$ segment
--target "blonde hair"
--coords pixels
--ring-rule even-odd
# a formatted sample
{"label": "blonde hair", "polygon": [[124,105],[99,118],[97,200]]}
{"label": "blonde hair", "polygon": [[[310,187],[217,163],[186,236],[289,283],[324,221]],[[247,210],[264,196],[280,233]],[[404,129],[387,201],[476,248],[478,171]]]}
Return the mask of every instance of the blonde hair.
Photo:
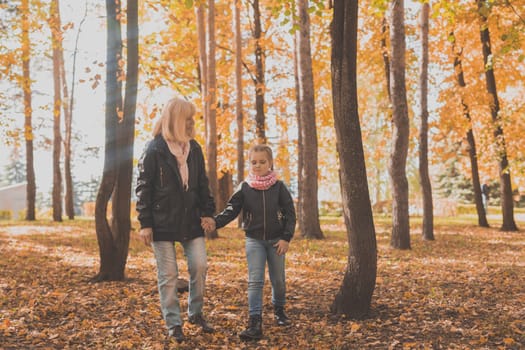
{"label": "blonde hair", "polygon": [[273,168],[273,154],[272,150],[269,145],[263,144],[256,144],[251,147],[249,151],[248,158],[250,158],[253,152],[262,152],[266,153],[267,156],[271,166],[270,167],[271,170],[275,170]]}
{"label": "blonde hair", "polygon": [[166,103],[162,111],[160,119],[156,123],[153,130],[153,137],[161,134],[166,141],[181,142],[187,142],[195,136],[195,131],[194,129],[188,134],[186,130],[186,119],[193,116],[195,114],[196,110],[195,106],[190,102],[178,97],[174,97]]}

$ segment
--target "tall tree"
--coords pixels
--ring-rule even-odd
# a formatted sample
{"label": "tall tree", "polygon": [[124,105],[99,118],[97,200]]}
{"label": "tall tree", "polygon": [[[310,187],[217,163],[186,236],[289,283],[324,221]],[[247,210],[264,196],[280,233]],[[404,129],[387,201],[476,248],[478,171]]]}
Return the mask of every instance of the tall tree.
{"label": "tall tree", "polygon": [[65,133],[64,150],[64,160],[65,194],[65,208],[66,214],[70,220],[74,219],[75,198],[77,197],[74,192],[73,179],[72,175],[71,162],[72,151],[71,150],[72,130],[72,126],[74,103],[76,63],[78,48],[78,42],[82,26],[86,19],[88,10],[88,4],[86,0],[84,15],[78,26],[73,55],[71,86],[71,94],[68,102],[68,91],[63,50],[61,52],[61,67],[64,102],[63,101]]}
{"label": "tall tree", "polygon": [[309,238],[321,239],[325,237],[320,229],[318,199],[318,173],[317,140],[315,110],[315,102],[310,39],[310,20],[308,10],[308,0],[296,0],[299,29],[299,34],[297,37],[297,44],[298,50],[297,54],[299,95],[300,116],[301,120],[299,130],[301,142],[299,149],[301,153],[302,163],[302,194],[299,222],[300,220],[301,236]]}
{"label": "tall tree", "polygon": [[[69,95],[66,76],[65,63],[63,51],[62,37],[59,38],[62,39],[58,42],[59,48],[59,56],[60,80],[62,87],[62,97],[61,104],[63,109],[64,119],[64,174],[65,192],[64,196],[65,208],[65,212],[69,219],[74,219],[74,210],[73,187],[71,168],[71,139],[72,117],[71,113],[72,111],[69,107]],[[56,1],[58,27],[61,28],[61,23],[60,10],[58,0]]]}
{"label": "tall tree", "polygon": [[361,318],[368,314],[375,285],[377,268],[377,248],[374,224],[368,188],[366,170],[358,110],[358,103],[356,79],[356,69],[358,6],[358,0],[335,0],[331,28],[332,41],[331,68],[334,120],[340,164],[340,177],[343,205],[343,209],[349,244],[348,262],[342,285],[332,305],[332,312],[344,314],[354,318]]}
{"label": "tall tree", "polygon": [[259,0],[253,0],[251,3],[252,5],[254,21],[253,28],[253,36],[255,43],[255,68],[256,72],[255,79],[255,90],[256,94],[255,98],[256,116],[256,134],[258,143],[267,143],[265,128],[265,91],[266,87],[265,78],[265,56],[262,41],[262,33],[263,35],[261,20],[261,13],[259,4]]}
{"label": "tall tree", "polygon": [[[478,158],[476,144],[472,124],[469,107],[466,101],[461,96],[461,103],[463,110],[463,114],[468,124],[468,129],[466,134],[466,138],[469,146],[468,149],[471,168],[471,176],[474,193],[474,197],[478,218],[478,225],[482,227],[490,227],[487,220],[485,208],[483,204],[481,189],[481,184],[479,175]],[[455,45],[456,39],[453,31],[449,35],[452,45],[452,49],[454,57],[454,68],[457,84],[460,90],[464,90],[466,86],[462,64],[461,53],[462,50],[456,50]]]}
{"label": "tall tree", "polygon": [[216,118],[217,114],[216,59],[215,13],[215,0],[208,0],[206,53],[207,69],[207,99],[208,105],[206,125],[206,148],[208,177],[211,191],[216,201],[219,197],[217,170],[217,123]]}
{"label": "tall tree", "polygon": [[[302,145],[303,145],[301,132],[298,132],[297,149],[298,157],[297,172],[297,188],[298,186],[296,216],[298,218],[297,223],[297,228],[301,233],[303,223],[301,219],[304,216],[302,211],[303,207],[302,201],[303,197],[303,170],[304,166]],[[294,37],[294,75],[296,106],[297,125],[298,131],[302,129],[302,124],[300,101],[299,90],[300,92],[299,82],[298,59],[298,37],[301,33],[296,30]],[[293,23],[297,26],[298,26],[298,23]],[[297,21],[297,20],[294,16],[294,20]]]}
{"label": "tall tree", "polygon": [[52,45],[54,94],[53,117],[53,182],[52,197],[53,221],[62,222],[62,176],[60,164],[62,138],[61,131],[61,105],[62,101],[61,88],[61,71],[60,67],[62,34],[59,17],[59,8],[58,0],[52,0],[50,6],[50,17],[49,22],[51,31]]}
{"label": "tall tree", "polygon": [[30,221],[35,220],[36,185],[34,167],[33,142],[32,111],[32,101],[31,82],[30,67],[31,45],[29,36],[30,24],[30,19],[29,0],[22,0],[20,7],[22,29],[21,42],[21,56],[23,74],[22,79],[22,87],[24,98],[24,114],[25,118],[24,127],[24,135],[26,146],[26,174],[27,178],[26,199],[27,201],[26,220]]}
{"label": "tall tree", "polygon": [[243,105],[242,65],[242,43],[241,20],[241,0],[234,0],[234,11],[235,55],[235,75],[236,97],[235,108],[237,131],[237,183],[240,184],[244,179],[244,128]]}
{"label": "tall tree", "polygon": [[419,177],[423,200],[423,216],[422,237],[426,240],[434,240],[433,223],[433,207],[432,188],[429,174],[428,153],[428,76],[429,51],[428,49],[429,41],[429,18],[430,6],[428,2],[424,2],[421,9],[420,22],[421,46],[420,77],[419,81],[420,99],[420,121],[421,123],[419,133]]}
{"label": "tall tree", "polygon": [[[207,72],[206,83],[206,103],[207,114],[206,123],[206,151],[207,169],[210,189],[217,203],[220,197],[217,170],[217,100],[216,65],[216,46],[215,23],[215,0],[208,0],[207,12],[206,60],[206,68]],[[217,229],[207,233],[206,237],[212,239],[218,237]]]}
{"label": "tall tree", "polygon": [[494,71],[494,66],[488,21],[488,15],[490,12],[490,4],[485,0],[476,0],[480,22],[480,33],[485,71],[486,88],[491,100],[489,104],[494,129],[493,133],[497,149],[499,168],[502,217],[502,223],[501,230],[506,231],[517,231],[517,227],[514,219],[512,189],[509,165],[506,148],[504,132],[503,132],[498,95]]}
{"label": "tall tree", "polygon": [[389,5],[390,17],[390,41],[391,45],[390,66],[390,93],[392,100],[393,123],[392,142],[392,147],[389,166],[389,172],[391,180],[393,198],[392,219],[392,233],[390,245],[398,249],[410,249],[409,215],[408,208],[408,196],[409,192],[406,171],[406,164],[408,151],[409,131],[408,108],[407,104],[405,78],[405,50],[406,52],[404,17],[404,0],[391,0]]}
{"label": "tall tree", "polygon": [[[199,86],[201,95],[202,107],[202,111],[205,123],[207,123],[208,117],[209,103],[207,98],[208,94],[207,89],[207,65],[206,42],[205,12],[205,7],[203,1],[200,1],[195,9],[196,16],[197,34],[198,41],[199,63]],[[205,136],[207,140],[207,126],[205,129]]]}
{"label": "tall tree", "polygon": [[[124,103],[122,107],[122,85],[119,79],[122,48],[122,42],[120,18],[121,17],[120,2],[113,0],[106,0],[107,24],[106,101],[106,113],[105,120],[106,126],[104,170],[96,201],[95,215],[96,229],[100,255],[100,271],[94,279],[98,281],[111,280],[123,280],[125,276],[125,267],[128,253],[131,224],[130,217],[130,207],[133,160],[133,149],[138,73],[138,0],[128,0],[127,5],[127,50],[126,61],[127,67]],[[112,216],[110,225],[106,216],[108,204],[111,197],[112,203]]]}

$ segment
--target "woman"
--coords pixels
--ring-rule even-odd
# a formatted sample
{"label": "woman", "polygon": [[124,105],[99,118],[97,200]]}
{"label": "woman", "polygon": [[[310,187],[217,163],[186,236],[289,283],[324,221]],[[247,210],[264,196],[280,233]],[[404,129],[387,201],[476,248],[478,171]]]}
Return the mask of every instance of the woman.
{"label": "woman", "polygon": [[202,313],[207,265],[206,247],[201,221],[205,222],[211,220],[215,209],[214,201],[209,190],[202,150],[199,144],[193,139],[195,134],[194,121],[195,108],[193,104],[183,99],[175,97],[167,102],[153,130],[153,140],[149,142],[138,164],[139,175],[136,188],[138,219],[140,223],[140,237],[146,245],[152,245],[156,261],[158,274],[158,285],[162,314],[170,335],[180,342],[184,340],[176,283],[178,276],[178,270],[176,258],[175,242],[179,242],[184,249],[190,276],[189,286],[188,307],[189,322],[200,326],[204,332],[210,333],[215,330],[204,320]]}

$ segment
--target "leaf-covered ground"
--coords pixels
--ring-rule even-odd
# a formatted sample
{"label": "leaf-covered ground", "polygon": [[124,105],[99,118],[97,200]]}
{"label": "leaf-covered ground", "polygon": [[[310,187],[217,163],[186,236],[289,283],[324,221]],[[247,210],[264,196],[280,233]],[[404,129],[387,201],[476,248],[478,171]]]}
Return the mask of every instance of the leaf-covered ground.
{"label": "leaf-covered ground", "polygon": [[[471,221],[436,225],[435,242],[422,242],[417,222],[412,229],[412,251],[399,251],[389,248],[389,222],[376,221],[378,244],[378,275],[370,317],[364,320],[349,320],[331,315],[328,310],[340,285],[346,263],[347,239],[339,219],[323,220],[325,241],[294,240],[287,256],[288,313],[293,319],[293,325],[287,328],[274,327],[272,320],[269,282],[265,286],[264,339],[256,343],[241,343],[237,334],[245,328],[247,313],[247,269],[244,256],[243,233],[231,227],[220,231],[221,238],[208,242],[209,264],[205,315],[218,330],[214,335],[203,334],[200,329],[188,323],[183,326],[188,340],[180,345],[167,338],[159,307],[154,259],[150,249],[141,245],[133,231],[127,267],[128,281],[122,282],[90,283],[98,268],[98,249],[93,222],[79,221],[52,224],[48,222],[26,223],[0,223],[0,349],[303,349],[525,349],[525,236],[523,232],[505,233],[498,230],[477,228]],[[180,257],[179,266],[182,276],[187,278],[186,262]],[[181,295],[181,307],[186,308],[187,292]]]}

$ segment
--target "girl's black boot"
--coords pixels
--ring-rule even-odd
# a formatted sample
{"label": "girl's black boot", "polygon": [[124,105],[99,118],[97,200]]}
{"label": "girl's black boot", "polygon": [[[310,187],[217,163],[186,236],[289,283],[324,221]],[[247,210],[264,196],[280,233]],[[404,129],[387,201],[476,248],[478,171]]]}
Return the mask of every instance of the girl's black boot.
{"label": "girl's black boot", "polygon": [[240,333],[240,338],[243,340],[259,340],[261,339],[263,335],[262,330],[262,319],[261,315],[250,315],[247,329]]}
{"label": "girl's black boot", "polygon": [[278,326],[286,326],[291,324],[291,322],[287,315],[286,315],[284,311],[284,307],[280,306],[274,306],[274,318]]}

